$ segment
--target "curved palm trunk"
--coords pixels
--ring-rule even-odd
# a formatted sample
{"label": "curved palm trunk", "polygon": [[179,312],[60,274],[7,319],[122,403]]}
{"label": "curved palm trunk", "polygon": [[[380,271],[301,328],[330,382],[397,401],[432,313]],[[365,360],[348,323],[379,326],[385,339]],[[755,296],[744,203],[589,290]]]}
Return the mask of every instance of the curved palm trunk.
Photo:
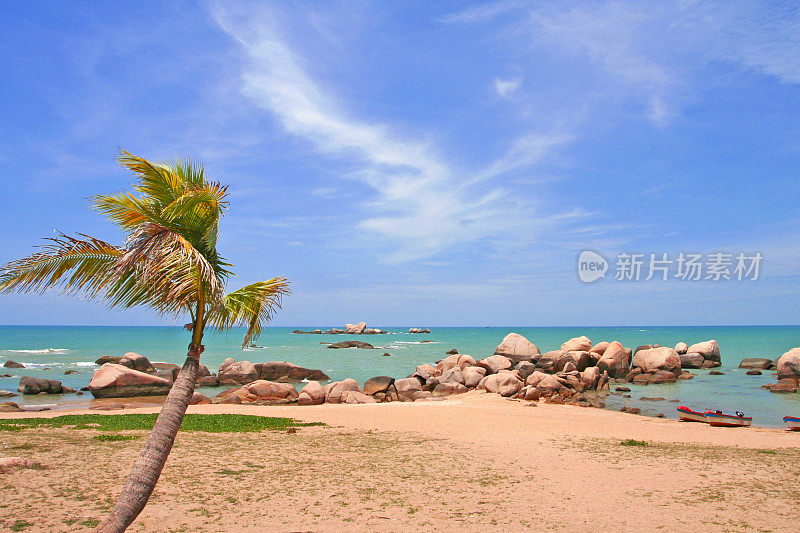
{"label": "curved palm trunk", "polygon": [[105,533],[123,533],[142,511],[155,487],[172,447],[195,387],[199,365],[199,356],[203,347],[192,344],[186,360],[171,389],[148,439],[132,468],[126,483],[112,512],[95,531]]}

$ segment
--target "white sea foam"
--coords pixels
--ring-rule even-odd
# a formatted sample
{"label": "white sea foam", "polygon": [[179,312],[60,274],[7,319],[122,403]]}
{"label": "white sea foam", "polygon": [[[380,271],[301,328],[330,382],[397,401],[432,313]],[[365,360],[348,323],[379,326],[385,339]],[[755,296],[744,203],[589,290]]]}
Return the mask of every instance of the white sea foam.
{"label": "white sea foam", "polygon": [[63,348],[47,348],[43,349],[35,349],[3,350],[4,353],[15,353],[38,354],[62,354],[67,353],[71,350]]}
{"label": "white sea foam", "polygon": [[97,366],[95,362],[89,361],[80,361],[82,362],[78,362],[74,363],[74,365],[83,367],[96,366]]}

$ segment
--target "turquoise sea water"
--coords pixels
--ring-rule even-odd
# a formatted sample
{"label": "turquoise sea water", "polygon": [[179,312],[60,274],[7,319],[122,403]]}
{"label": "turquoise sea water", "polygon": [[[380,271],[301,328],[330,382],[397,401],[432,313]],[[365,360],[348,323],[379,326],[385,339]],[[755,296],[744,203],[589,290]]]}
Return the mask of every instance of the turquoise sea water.
{"label": "turquoise sea water", "polygon": [[[594,342],[618,340],[631,349],[642,344],[673,346],[680,341],[692,343],[710,339],[718,340],[722,354],[722,376],[708,375],[708,370],[693,370],[697,378],[672,384],[640,386],[630,385],[632,399],[609,395],[607,407],[617,409],[624,405],[640,407],[645,414],[663,413],[670,418],[677,418],[675,406],[685,405],[698,409],[712,408],[727,411],[740,410],[753,417],[753,425],[783,427],[782,417],[787,415],[800,416],[800,394],[774,394],[758,388],[777,379],[767,370],[762,376],[748,376],[737,366],[743,357],[764,357],[775,359],[791,348],[800,346],[800,326],[708,327],[574,327],[552,328],[518,327],[468,328],[432,328],[431,334],[406,334],[407,328],[383,328],[393,334],[368,336],[334,335],[292,335],[291,330],[336,327],[315,325],[297,328],[267,328],[256,342],[261,348],[240,349],[242,332],[236,330],[222,334],[207,334],[202,362],[214,371],[227,356],[254,362],[285,361],[325,371],[334,380],[350,377],[362,383],[372,376],[387,375],[397,378],[406,377],[417,365],[437,361],[451,348],[478,358],[489,356],[507,333],[517,332],[532,340],[542,352],[559,348],[562,342],[572,337],[586,335]],[[0,368],[0,374],[12,374],[11,378],[0,378],[0,390],[16,391],[20,375],[28,375],[60,380],[64,385],[77,389],[86,385],[97,368],[93,361],[102,355],[120,355],[130,351],[146,355],[151,361],[183,364],[189,337],[181,327],[122,327],[0,326],[0,365],[8,359],[27,365],[25,369]],[[20,404],[91,403],[91,394],[82,395],[16,397],[12,399]],[[374,350],[346,349],[327,349],[325,344],[348,339],[367,341],[380,349]],[[638,401],[642,396],[678,399],[680,403]],[[77,370],[77,374],[63,375],[67,369]],[[209,396],[217,393],[213,390],[205,390]]]}

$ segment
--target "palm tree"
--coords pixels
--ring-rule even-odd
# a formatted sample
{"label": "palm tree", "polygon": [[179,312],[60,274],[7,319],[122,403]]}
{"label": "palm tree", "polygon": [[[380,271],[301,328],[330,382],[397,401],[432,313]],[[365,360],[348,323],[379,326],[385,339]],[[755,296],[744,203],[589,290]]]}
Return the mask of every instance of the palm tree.
{"label": "palm tree", "polygon": [[243,347],[260,333],[262,326],[280,306],[282,294],[288,293],[288,283],[283,276],[251,284],[233,292],[224,294],[225,281],[232,273],[216,248],[220,217],[227,211],[227,187],[206,180],[202,166],[189,160],[155,163],[122,151],[117,160],[136,175],[135,192],[94,196],[94,207],[123,229],[127,237],[123,246],[115,246],[83,234],[73,237],[62,235],[52,239],[38,252],[0,267],[0,293],[40,292],[59,287],[64,293],[104,300],[111,308],[149,307],[164,315],[191,317],[191,339],[186,360],[167,397],[148,440],[135,463],[114,509],[97,530],[104,532],[123,532],[144,508],[158,480],[194,391],[205,327],[226,331],[233,327],[247,327]]}

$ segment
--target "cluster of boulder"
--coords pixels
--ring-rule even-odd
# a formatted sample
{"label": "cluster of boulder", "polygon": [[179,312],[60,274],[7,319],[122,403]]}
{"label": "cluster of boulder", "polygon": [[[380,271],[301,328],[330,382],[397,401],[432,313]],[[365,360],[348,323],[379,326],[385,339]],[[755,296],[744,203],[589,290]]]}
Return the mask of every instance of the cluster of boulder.
{"label": "cluster of boulder", "polygon": [[[776,393],[797,393],[800,386],[800,347],[792,349],[785,353],[776,361],[770,361],[767,359],[757,359],[743,360],[742,363],[753,361],[753,364],[760,361],[763,368],[773,369],[777,371],[778,381],[773,384],[768,384],[761,387]],[[761,361],[769,361],[765,363]]]}
{"label": "cluster of boulder", "polygon": [[366,335],[377,334],[386,334],[386,331],[376,328],[367,328],[366,323],[362,321],[357,324],[346,324],[344,330],[336,328],[330,329],[323,331],[319,329],[316,329],[312,331],[295,330],[291,332],[294,334],[354,334],[358,335],[362,334]]}

